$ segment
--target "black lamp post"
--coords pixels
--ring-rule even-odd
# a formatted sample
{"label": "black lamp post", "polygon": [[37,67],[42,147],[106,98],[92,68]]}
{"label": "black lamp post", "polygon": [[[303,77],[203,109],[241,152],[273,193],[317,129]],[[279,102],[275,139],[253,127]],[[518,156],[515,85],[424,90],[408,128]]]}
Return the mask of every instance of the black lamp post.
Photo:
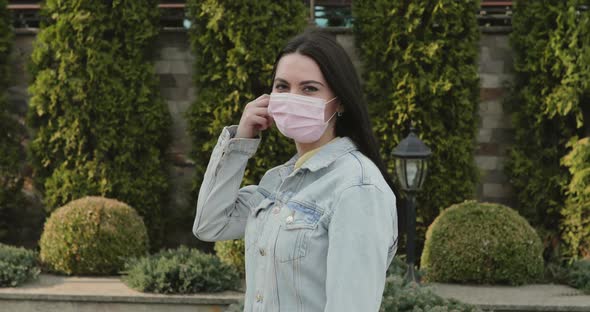
{"label": "black lamp post", "polygon": [[421,188],[426,176],[428,164],[428,159],[431,154],[431,150],[419,139],[412,128],[409,135],[398,144],[392,152],[395,162],[396,177],[403,190],[408,195],[407,220],[407,259],[408,269],[406,277],[408,281],[418,282],[414,269],[415,259],[416,214],[415,198],[416,194]]}

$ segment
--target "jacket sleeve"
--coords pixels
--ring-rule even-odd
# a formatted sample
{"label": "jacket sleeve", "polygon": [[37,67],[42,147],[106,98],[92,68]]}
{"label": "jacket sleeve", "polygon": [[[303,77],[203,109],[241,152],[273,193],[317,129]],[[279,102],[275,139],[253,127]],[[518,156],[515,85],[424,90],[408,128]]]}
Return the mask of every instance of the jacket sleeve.
{"label": "jacket sleeve", "polygon": [[327,260],[326,303],[325,312],[367,311],[371,312],[379,310],[385,283],[386,272],[397,246],[397,217],[395,205],[395,197],[392,192],[385,192],[373,185],[359,185],[348,188],[342,193],[332,211],[328,227],[329,244]]}
{"label": "jacket sleeve", "polygon": [[250,199],[257,190],[257,186],[253,185],[240,188],[248,159],[254,155],[261,139],[238,139],[234,138],[238,126],[231,126],[224,128],[213,151],[199,191],[195,218],[193,226],[193,234],[199,239],[205,241],[216,241],[243,238],[247,219],[252,205],[258,203],[251,203]]}

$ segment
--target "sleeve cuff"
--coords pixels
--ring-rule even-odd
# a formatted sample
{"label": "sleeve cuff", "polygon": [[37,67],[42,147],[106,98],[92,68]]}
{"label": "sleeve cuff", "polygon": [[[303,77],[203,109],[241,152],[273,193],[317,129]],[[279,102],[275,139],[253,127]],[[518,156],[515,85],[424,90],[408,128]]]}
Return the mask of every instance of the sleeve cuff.
{"label": "sleeve cuff", "polygon": [[219,138],[218,144],[224,147],[223,150],[227,153],[232,152],[236,152],[248,155],[249,158],[254,155],[260,143],[261,139],[260,137],[251,139],[247,138],[235,138],[237,130],[237,124],[232,126],[228,126],[224,128]]}

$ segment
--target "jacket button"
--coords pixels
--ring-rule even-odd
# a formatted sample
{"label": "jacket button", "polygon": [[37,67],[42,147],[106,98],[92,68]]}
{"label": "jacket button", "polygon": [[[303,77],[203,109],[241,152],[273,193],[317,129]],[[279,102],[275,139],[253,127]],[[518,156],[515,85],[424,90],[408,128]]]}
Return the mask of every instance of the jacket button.
{"label": "jacket button", "polygon": [[257,294],[256,297],[256,301],[258,302],[262,302],[263,300],[263,296],[261,294]]}
{"label": "jacket button", "polygon": [[289,224],[293,223],[294,218],[292,217],[294,216],[288,216],[286,220],[286,223]]}
{"label": "jacket button", "polygon": [[266,254],[264,249],[262,247],[261,249],[260,247],[259,252],[261,256],[265,256]]}

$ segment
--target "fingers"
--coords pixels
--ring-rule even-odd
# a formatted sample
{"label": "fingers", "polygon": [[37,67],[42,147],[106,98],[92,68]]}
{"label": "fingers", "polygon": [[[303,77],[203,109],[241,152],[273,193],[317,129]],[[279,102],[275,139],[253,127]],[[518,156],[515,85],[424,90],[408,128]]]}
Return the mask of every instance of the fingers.
{"label": "fingers", "polygon": [[269,115],[267,107],[251,106],[244,111],[244,116],[248,123],[252,125],[256,125],[258,129],[264,130],[270,127],[272,123],[272,117]]}
{"label": "fingers", "polygon": [[247,104],[247,106],[256,107],[268,107],[270,97],[268,94],[264,94],[262,95],[253,101]]}
{"label": "fingers", "polygon": [[249,113],[259,116],[264,117],[270,116],[268,112],[268,111],[267,107],[254,107],[249,110]]}
{"label": "fingers", "polygon": [[254,116],[250,116],[250,120],[255,127],[260,130],[264,130],[268,129],[270,125],[268,122],[267,118],[261,116],[253,115]]}
{"label": "fingers", "polygon": [[242,114],[242,117],[238,126],[236,137],[249,138],[255,137],[261,130],[265,130],[271,127],[273,123],[272,117],[268,114],[268,106],[270,97],[268,94],[264,94],[247,104]]}

